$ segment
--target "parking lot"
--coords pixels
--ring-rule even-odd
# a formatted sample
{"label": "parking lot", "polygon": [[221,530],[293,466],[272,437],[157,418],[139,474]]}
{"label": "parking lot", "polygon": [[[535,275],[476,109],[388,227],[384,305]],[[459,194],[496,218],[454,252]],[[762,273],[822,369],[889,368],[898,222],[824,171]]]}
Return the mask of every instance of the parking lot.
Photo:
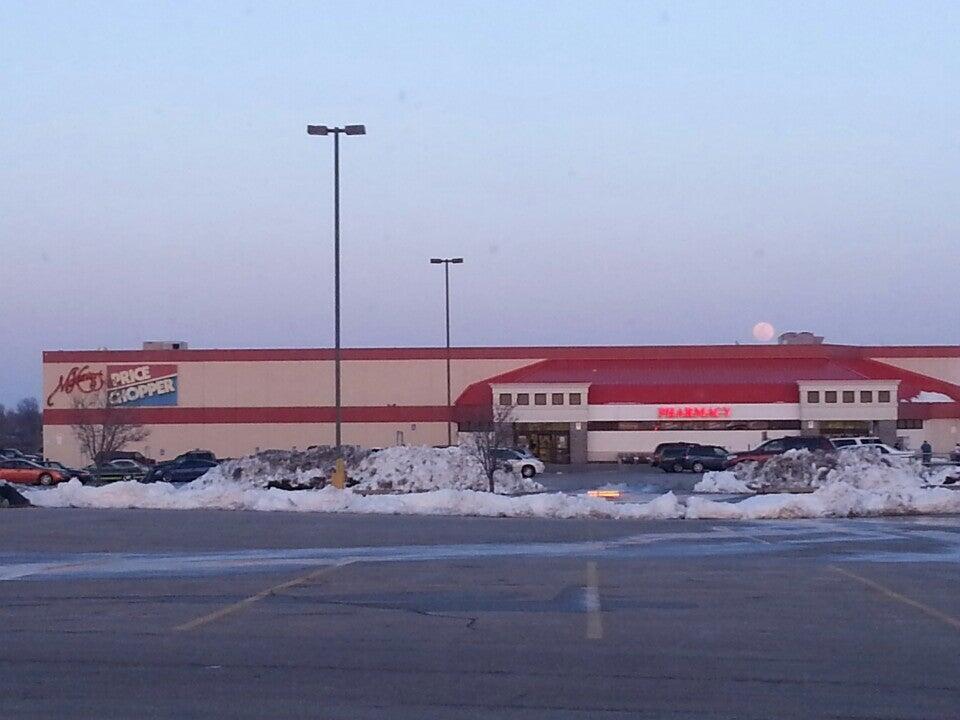
{"label": "parking lot", "polygon": [[680,473],[667,473],[658,468],[643,464],[594,463],[582,465],[552,465],[547,467],[547,472],[537,478],[548,490],[564,492],[580,492],[603,487],[617,487],[633,495],[659,494],[669,490],[679,493],[689,493],[702,477],[701,473],[686,472]]}
{"label": "parking lot", "polygon": [[61,509],[6,511],[0,529],[0,606],[6,630],[0,652],[0,717],[52,717],[503,718],[955,718],[960,702],[960,521],[947,518],[743,523],[582,521],[229,512]]}

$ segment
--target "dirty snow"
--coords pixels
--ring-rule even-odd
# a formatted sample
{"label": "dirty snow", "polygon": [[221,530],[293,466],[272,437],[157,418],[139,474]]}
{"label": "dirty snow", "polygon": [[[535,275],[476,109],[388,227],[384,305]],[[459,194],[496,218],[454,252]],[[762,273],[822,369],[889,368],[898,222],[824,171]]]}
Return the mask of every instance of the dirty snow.
{"label": "dirty snow", "polygon": [[214,481],[201,479],[178,488],[166,483],[142,484],[135,481],[120,482],[98,487],[84,486],[75,479],[48,490],[30,492],[32,502],[41,507],[133,508],[184,510],[200,508],[234,510],[373,513],[386,514],[465,515],[475,516],[638,519],[678,518],[682,516],[682,506],[671,492],[647,503],[613,503],[598,499],[554,493],[546,493],[513,497],[470,490],[445,489],[419,493],[365,495],[329,487],[318,490],[287,491],[274,488],[251,488],[218,479]]}
{"label": "dirty snow", "polygon": [[917,395],[909,399],[909,402],[938,403],[951,403],[956,402],[953,398],[941,392],[927,391],[920,391]]}
{"label": "dirty snow", "polygon": [[693,492],[702,493],[715,493],[738,494],[748,493],[752,492],[748,487],[745,481],[741,480],[733,471],[711,471],[704,474],[702,479],[694,485]]}
{"label": "dirty snow", "polygon": [[[482,492],[466,487],[429,488],[433,483],[469,484],[472,479],[452,477],[460,460],[450,452],[446,457],[426,452],[429,462],[418,462],[408,448],[406,453],[371,455],[356,465],[364,479],[355,489],[341,490],[330,488],[292,491],[235,481],[215,472],[179,488],[165,483],[120,482],[100,487],[83,486],[75,479],[48,489],[24,489],[23,493],[35,506],[52,507],[187,509],[205,508],[238,510],[577,518],[646,519],[688,518],[745,520],[928,514],[960,514],[960,491],[942,483],[953,477],[960,481],[960,467],[926,468],[914,460],[850,451],[832,457],[801,452],[758,466],[738,468],[736,473],[711,473],[697,486],[723,492],[743,492],[737,481],[749,487],[760,477],[767,493],[730,503],[694,496],[682,499],[668,492],[648,502],[615,502],[578,495],[547,493],[512,496]],[[781,486],[802,489],[802,493],[768,492],[778,486],[772,472],[783,473]],[[438,456],[450,464],[437,471]]]}
{"label": "dirty snow", "polygon": [[[487,490],[488,482],[478,459],[459,447],[439,448],[420,446],[396,446],[373,452],[346,445],[343,450],[349,478],[357,483],[352,489],[363,494],[385,494],[423,492],[442,489],[469,490]],[[320,445],[303,451],[269,450],[226,462],[206,474],[203,479],[213,482],[217,481],[234,482],[250,488],[278,488],[286,490],[317,489],[325,486],[333,470],[336,457],[335,448]],[[495,488],[498,493],[519,494],[543,491],[544,487],[534,480],[523,478],[518,473],[498,472],[495,477]]]}

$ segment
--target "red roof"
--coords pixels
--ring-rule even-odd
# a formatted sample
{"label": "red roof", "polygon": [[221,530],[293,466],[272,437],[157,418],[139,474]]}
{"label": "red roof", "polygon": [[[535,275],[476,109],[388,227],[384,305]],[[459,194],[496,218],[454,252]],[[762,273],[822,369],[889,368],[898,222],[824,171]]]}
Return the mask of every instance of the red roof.
{"label": "red roof", "polygon": [[641,404],[674,403],[767,403],[799,401],[798,381],[900,380],[899,397],[905,400],[924,390],[943,392],[960,400],[960,387],[875,361],[849,357],[797,357],[705,358],[644,359],[548,359],[490,378],[467,389],[457,404],[481,404],[489,400],[489,384],[589,383],[589,403],[594,404],[632,403]]}

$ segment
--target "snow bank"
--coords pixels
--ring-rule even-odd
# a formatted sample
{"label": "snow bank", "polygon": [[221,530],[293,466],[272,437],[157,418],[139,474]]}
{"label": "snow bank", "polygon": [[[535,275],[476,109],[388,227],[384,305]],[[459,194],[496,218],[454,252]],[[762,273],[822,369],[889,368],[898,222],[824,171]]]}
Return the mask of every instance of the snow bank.
{"label": "snow bank", "polygon": [[716,493],[739,494],[748,493],[752,492],[744,481],[737,477],[735,473],[730,471],[711,471],[704,474],[703,478],[695,484],[693,490],[698,493]]}
{"label": "snow bank", "polygon": [[[704,518],[745,520],[834,517],[866,517],[886,515],[947,514],[960,513],[960,491],[938,486],[955,470],[942,469],[934,471],[924,468],[914,460],[880,455],[866,449],[838,454],[828,466],[810,453],[797,453],[791,468],[810,468],[806,494],[780,493],[762,495],[731,504],[693,497],[687,500],[685,516],[690,519]],[[794,483],[799,481],[794,476],[789,481]]]}
{"label": "snow bank", "polygon": [[953,398],[941,392],[927,391],[920,391],[917,395],[909,399],[909,402],[940,403],[951,403],[956,402]]}
{"label": "snow bank", "polygon": [[143,484],[133,481],[115,483],[99,487],[84,486],[75,479],[48,490],[37,490],[30,493],[31,499],[38,506],[51,507],[182,509],[206,509],[394,514],[459,515],[506,517],[601,518],[620,519],[662,519],[683,517],[683,506],[671,492],[647,503],[613,503],[598,499],[560,494],[541,494],[512,497],[471,490],[446,489],[420,493],[364,495],[328,487],[318,490],[288,491],[272,488],[243,487],[236,483],[201,479],[178,488],[165,483]]}
{"label": "snow bank", "polygon": [[[800,475],[788,478],[788,483],[805,482],[803,494],[777,493],[759,495],[736,502],[722,502],[694,496],[682,501],[669,492],[647,502],[616,502],[579,495],[548,493],[512,496],[482,492],[466,487],[413,491],[408,488],[426,488],[433,482],[447,482],[445,471],[432,475],[433,461],[400,468],[386,456],[371,455],[367,467],[366,493],[332,488],[290,491],[238,482],[213,473],[181,487],[160,483],[119,482],[99,487],[84,486],[75,479],[51,488],[23,488],[22,493],[37,507],[196,509],[448,515],[519,517],[641,519],[667,519],[672,518],[745,520],[929,514],[960,514],[960,491],[942,485],[947,478],[960,475],[958,468],[927,469],[914,460],[882,456],[868,450],[839,453],[828,460],[799,453],[781,466]],[[739,473],[710,473],[697,485],[700,492],[708,485],[719,492],[743,492],[735,482],[745,482]],[[472,483],[469,476],[454,482]],[[461,462],[451,454],[449,463]],[[411,479],[404,480],[404,472],[412,473]],[[757,477],[757,468],[748,471]]]}
{"label": "snow bank", "polygon": [[[466,490],[487,490],[488,481],[481,465],[475,457],[459,447],[439,448],[420,446],[396,446],[373,452],[346,445],[344,453],[348,477],[357,484],[352,489],[363,494],[408,493],[445,489]],[[206,474],[203,479],[212,482],[233,482],[248,488],[276,488],[294,490],[324,487],[333,470],[336,457],[335,448],[320,446],[303,451],[270,450],[223,463]],[[517,494],[543,491],[543,485],[512,472],[498,472],[495,477],[495,488],[498,493]]]}

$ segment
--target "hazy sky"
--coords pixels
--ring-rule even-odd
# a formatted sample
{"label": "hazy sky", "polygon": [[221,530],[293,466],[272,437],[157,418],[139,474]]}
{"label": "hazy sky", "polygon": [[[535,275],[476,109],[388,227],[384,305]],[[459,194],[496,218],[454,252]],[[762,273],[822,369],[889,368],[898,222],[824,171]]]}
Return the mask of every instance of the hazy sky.
{"label": "hazy sky", "polygon": [[350,345],[437,345],[443,341],[442,270],[426,263],[431,254],[464,255],[466,264],[453,270],[453,335],[457,344],[631,344],[749,342],[751,325],[765,319],[780,329],[809,329],[849,343],[960,343],[960,3],[449,2],[223,3],[17,3],[0,3],[0,315],[4,337],[0,403],[38,394],[42,349],[138,347],[143,339],[184,339],[196,347],[332,345],[332,139],[306,136],[305,124],[366,123],[369,135],[342,141],[344,343]]}

